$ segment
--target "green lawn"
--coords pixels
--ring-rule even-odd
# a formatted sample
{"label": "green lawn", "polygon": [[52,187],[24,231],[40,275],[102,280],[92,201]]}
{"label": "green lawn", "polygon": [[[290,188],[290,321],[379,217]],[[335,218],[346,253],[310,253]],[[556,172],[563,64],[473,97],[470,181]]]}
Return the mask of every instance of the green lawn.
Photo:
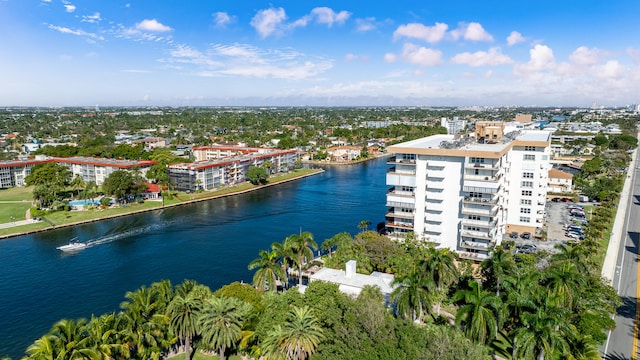
{"label": "green lawn", "polygon": [[14,220],[26,220],[25,214],[27,210],[31,207],[31,202],[7,203],[0,201],[0,223],[8,223]]}
{"label": "green lawn", "polygon": [[4,189],[0,189],[0,201],[21,201],[25,200],[30,202],[33,198],[32,195],[33,187],[14,187],[12,188]]}

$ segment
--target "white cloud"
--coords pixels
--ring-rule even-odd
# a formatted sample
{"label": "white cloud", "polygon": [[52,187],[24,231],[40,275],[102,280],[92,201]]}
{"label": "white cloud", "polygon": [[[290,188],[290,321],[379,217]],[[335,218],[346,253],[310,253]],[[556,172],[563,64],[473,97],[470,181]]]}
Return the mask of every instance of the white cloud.
{"label": "white cloud", "polygon": [[598,67],[598,71],[595,72],[595,76],[605,79],[614,80],[618,80],[624,78],[627,73],[625,67],[616,60],[610,60],[603,65]]}
{"label": "white cloud", "polygon": [[76,6],[71,4],[66,4],[64,5],[66,12],[70,13],[75,11],[76,10]]}
{"label": "white cloud", "polygon": [[443,23],[437,23],[432,27],[417,23],[409,23],[411,24],[401,25],[395,30],[393,35],[395,40],[396,39],[403,37],[413,38],[423,40],[429,43],[436,43],[442,40],[444,37],[448,28],[448,25]]}
{"label": "white cloud", "polygon": [[88,15],[82,16],[82,17],[81,21],[84,22],[92,23],[96,23],[102,20],[99,12],[97,12],[92,15]]}
{"label": "white cloud", "polygon": [[53,0],[41,0],[46,3],[49,3]]}
{"label": "white cloud", "polygon": [[310,57],[291,49],[265,50],[247,44],[215,44],[204,53],[185,45],[179,46],[170,52],[171,58],[159,60],[169,66],[177,63],[190,65],[195,68],[193,74],[204,77],[235,76],[265,78],[274,78],[292,80],[312,80],[322,73],[333,67],[332,61],[326,59]]}
{"label": "white cloud", "polygon": [[369,56],[365,55],[360,55],[349,53],[345,55],[344,60],[347,63],[356,61],[363,62],[368,62],[369,60]]}
{"label": "white cloud", "polygon": [[580,66],[591,66],[600,63],[607,54],[605,51],[595,48],[591,49],[584,46],[579,47],[570,55],[569,60],[574,64]]}
{"label": "white cloud", "polygon": [[356,19],[356,31],[363,32],[365,32],[373,30],[376,28],[375,22],[375,18],[371,17],[367,18],[361,19]]}
{"label": "white cloud", "polygon": [[77,29],[79,30],[75,30],[65,27],[58,26],[49,24],[48,27],[49,29],[57,31],[64,34],[69,34],[83,37],[87,39],[87,41],[91,42],[95,42],[95,40],[104,40],[104,38],[103,37],[96,34],[87,32],[83,30]]}
{"label": "white cloud", "polygon": [[509,46],[513,46],[514,45],[525,41],[525,38],[520,33],[516,31],[512,31],[508,37],[507,38],[507,43]]}
{"label": "white cloud", "polygon": [[254,27],[258,33],[263,39],[275,33],[282,31],[282,23],[286,20],[286,16],[285,12],[283,8],[271,8],[258,11],[258,13],[251,19],[250,25]]}
{"label": "white cloud", "polygon": [[[514,74],[532,80],[540,80],[544,79],[546,74],[547,75],[553,74],[549,71],[558,69],[552,49],[545,45],[537,44],[529,51],[530,55],[530,59],[529,62],[522,64],[516,64],[514,67]],[[549,79],[548,75],[546,79]]]}
{"label": "white cloud", "polygon": [[482,51],[478,51],[474,53],[465,52],[456,55],[450,60],[454,63],[459,64],[466,64],[470,66],[476,67],[481,66],[491,66],[507,64],[513,63],[510,57],[506,55],[502,54],[500,48],[496,47],[491,47],[488,52]]}
{"label": "white cloud", "polygon": [[409,43],[403,45],[403,50],[401,55],[402,59],[409,63],[421,66],[434,66],[442,63],[442,53],[441,51],[428,48]]}
{"label": "white cloud", "polygon": [[155,19],[146,19],[136,24],[135,27],[138,30],[144,31],[159,32],[166,32],[174,30],[170,27],[162,24]]}
{"label": "white cloud", "polygon": [[315,17],[317,23],[326,24],[330,27],[335,23],[342,24],[351,16],[350,12],[344,10],[337,13],[330,8],[326,7],[317,7],[311,10],[311,15]]}
{"label": "white cloud", "polygon": [[225,12],[217,12],[213,14],[214,22],[217,27],[224,27],[234,21],[235,18],[230,16]]}
{"label": "white cloud", "polygon": [[633,62],[636,63],[640,63],[640,49],[636,49],[630,47],[626,49],[626,53],[631,57]]}
{"label": "white cloud", "polygon": [[386,53],[384,56],[384,60],[387,62],[392,63],[396,61],[397,61],[397,55],[392,53]]}
{"label": "white cloud", "polygon": [[451,35],[455,41],[459,39],[459,38],[463,38],[464,40],[479,41],[493,41],[493,37],[488,33],[485,30],[480,23],[475,22],[467,23],[461,23],[457,29],[451,31]]}

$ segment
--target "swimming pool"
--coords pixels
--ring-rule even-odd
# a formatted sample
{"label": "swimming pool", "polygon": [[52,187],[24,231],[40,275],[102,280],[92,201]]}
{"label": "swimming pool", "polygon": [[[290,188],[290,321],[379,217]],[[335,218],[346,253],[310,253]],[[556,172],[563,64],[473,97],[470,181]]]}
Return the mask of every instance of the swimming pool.
{"label": "swimming pool", "polygon": [[91,199],[87,199],[83,200],[78,200],[70,201],[69,204],[71,206],[80,206],[95,205],[99,205],[100,203],[100,201],[99,200]]}

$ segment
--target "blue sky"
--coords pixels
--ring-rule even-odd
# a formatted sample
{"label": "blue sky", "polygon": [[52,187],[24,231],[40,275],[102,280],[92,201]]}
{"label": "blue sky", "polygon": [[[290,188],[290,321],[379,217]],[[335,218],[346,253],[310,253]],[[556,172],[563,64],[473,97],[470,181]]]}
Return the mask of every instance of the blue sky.
{"label": "blue sky", "polygon": [[640,103],[640,0],[589,1],[560,0],[482,1],[308,1],[296,0],[271,2],[212,0],[177,1],[161,0],[0,0],[0,106],[219,105],[455,105],[590,106],[595,101],[598,105],[617,106]]}

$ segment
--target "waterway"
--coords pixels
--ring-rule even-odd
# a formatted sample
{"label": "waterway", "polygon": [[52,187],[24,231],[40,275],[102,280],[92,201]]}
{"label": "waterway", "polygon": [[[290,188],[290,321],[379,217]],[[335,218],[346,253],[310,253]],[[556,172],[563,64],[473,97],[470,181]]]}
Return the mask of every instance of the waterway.
{"label": "waterway", "polygon": [[[0,241],[0,356],[7,355],[15,360],[22,357],[26,348],[49,330],[56,321],[64,318],[77,319],[119,310],[125,293],[166,278],[176,285],[186,279],[193,279],[214,289],[234,281],[251,282],[252,272],[247,270],[247,264],[256,257],[260,249],[268,249],[270,244],[300,231],[310,231],[318,244],[337,233],[345,231],[356,234],[360,220],[370,220],[372,230],[377,223],[384,221],[386,159],[382,158],[355,165],[326,167],[324,173],[299,180],[240,195],[192,204]],[[98,244],[75,254],[63,254],[55,247],[66,244],[74,236],[80,241],[98,241]]]}

